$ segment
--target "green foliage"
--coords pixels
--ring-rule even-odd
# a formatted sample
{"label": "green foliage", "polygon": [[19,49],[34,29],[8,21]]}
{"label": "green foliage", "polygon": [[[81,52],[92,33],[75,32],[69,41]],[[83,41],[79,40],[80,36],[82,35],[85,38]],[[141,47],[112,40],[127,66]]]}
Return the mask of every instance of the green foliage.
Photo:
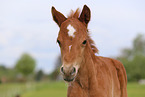
{"label": "green foliage", "polygon": [[16,73],[15,69],[11,68],[7,68],[3,65],[1,65],[0,68],[0,80],[1,82],[5,82],[14,81],[16,76],[15,77]]}
{"label": "green foliage", "polygon": [[139,81],[141,79],[145,79],[145,40],[143,35],[139,34],[134,40],[133,43],[133,47],[131,48],[126,48],[122,50],[122,55],[117,58],[124,64],[124,65],[127,72],[128,81]]}
{"label": "green foliage", "polygon": [[134,39],[133,44],[133,50],[134,54],[142,54],[140,55],[144,54],[145,56],[145,40],[143,35],[141,34],[140,34]]}
{"label": "green foliage", "polygon": [[138,55],[134,56],[134,58],[132,60],[128,61],[129,60],[124,60],[122,61],[125,66],[127,73],[128,81],[139,81],[141,79],[145,79],[145,69],[144,71],[145,67],[145,57],[141,55]]}
{"label": "green foliage", "polygon": [[62,63],[61,64],[61,59],[60,55],[57,59],[56,63],[55,64],[55,68],[53,72],[49,75],[49,78],[52,80],[58,80],[58,78],[60,75],[59,70],[60,72],[60,67]]}
{"label": "green foliage", "polygon": [[35,80],[38,81],[39,81],[43,78],[44,74],[42,70],[40,70],[36,73]]}
{"label": "green foliage", "polygon": [[34,59],[28,54],[24,53],[26,54],[23,54],[16,64],[15,69],[16,67],[16,70],[26,76],[32,73],[33,73],[34,69],[35,69],[36,63]]}
{"label": "green foliage", "polygon": [[59,69],[58,68],[54,70],[49,76],[50,79],[53,80],[57,80],[57,78],[59,75]]}

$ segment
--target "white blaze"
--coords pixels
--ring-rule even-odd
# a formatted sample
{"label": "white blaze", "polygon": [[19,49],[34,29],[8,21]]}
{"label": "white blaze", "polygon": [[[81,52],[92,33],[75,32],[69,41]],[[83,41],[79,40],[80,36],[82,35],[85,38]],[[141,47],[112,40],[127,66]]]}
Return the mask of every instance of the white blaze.
{"label": "white blaze", "polygon": [[72,45],[70,45],[69,48],[69,52],[70,52]]}
{"label": "white blaze", "polygon": [[69,24],[67,27],[67,28],[69,31],[68,30],[68,35],[74,38],[76,36],[74,34],[76,31],[73,26]]}

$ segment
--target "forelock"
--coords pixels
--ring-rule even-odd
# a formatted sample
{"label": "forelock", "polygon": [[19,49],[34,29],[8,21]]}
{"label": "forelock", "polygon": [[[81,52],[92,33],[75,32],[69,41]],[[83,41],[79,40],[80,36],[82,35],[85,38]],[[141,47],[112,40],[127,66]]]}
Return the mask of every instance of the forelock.
{"label": "forelock", "polygon": [[68,18],[79,18],[80,13],[80,9],[79,8],[74,12],[72,9],[69,15],[68,14]]}

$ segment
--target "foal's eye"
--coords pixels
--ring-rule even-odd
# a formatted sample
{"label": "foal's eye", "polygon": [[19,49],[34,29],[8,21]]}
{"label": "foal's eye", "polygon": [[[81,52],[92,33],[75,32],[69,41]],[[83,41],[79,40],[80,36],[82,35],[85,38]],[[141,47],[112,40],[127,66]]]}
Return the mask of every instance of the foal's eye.
{"label": "foal's eye", "polygon": [[60,41],[58,40],[57,41],[57,42],[60,46]]}
{"label": "foal's eye", "polygon": [[84,46],[87,42],[87,40],[84,40],[82,44],[84,44]]}

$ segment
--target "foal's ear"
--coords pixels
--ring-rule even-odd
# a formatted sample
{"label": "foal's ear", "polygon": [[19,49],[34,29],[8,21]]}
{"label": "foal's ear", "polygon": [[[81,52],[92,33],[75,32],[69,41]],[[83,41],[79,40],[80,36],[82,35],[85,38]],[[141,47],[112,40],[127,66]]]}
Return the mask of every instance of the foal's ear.
{"label": "foal's ear", "polygon": [[57,11],[53,6],[51,10],[53,18],[53,19],[58,25],[60,27],[62,23],[66,20],[66,18],[63,14],[58,11]]}
{"label": "foal's ear", "polygon": [[90,20],[91,14],[89,7],[86,5],[84,5],[82,12],[79,18],[80,21],[84,23],[85,23],[86,27],[87,25],[88,24]]}

